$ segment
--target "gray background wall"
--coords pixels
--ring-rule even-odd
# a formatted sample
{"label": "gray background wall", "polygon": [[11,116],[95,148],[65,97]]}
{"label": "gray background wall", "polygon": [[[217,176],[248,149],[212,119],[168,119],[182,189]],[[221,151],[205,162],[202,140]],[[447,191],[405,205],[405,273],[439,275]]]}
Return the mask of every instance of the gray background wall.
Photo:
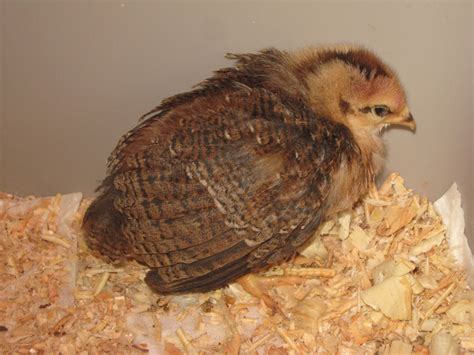
{"label": "gray background wall", "polygon": [[472,85],[473,81],[472,40],[473,3],[469,1],[416,2],[266,1],[175,2],[153,1],[19,1],[1,1],[0,58],[0,189],[11,193],[44,195],[80,191],[90,194],[104,174],[106,158],[121,134],[135,125],[138,117],[156,105],[164,97],[186,90],[209,75],[212,70],[230,64],[223,57],[223,53],[254,51],[270,45],[285,49],[295,49],[307,45],[347,42],[359,43],[373,49],[397,70],[406,88],[418,128],[414,135],[407,131],[391,130],[385,136],[390,150],[386,173],[399,170],[409,187],[433,199],[438,198],[455,180],[462,191],[467,220],[472,231],[474,191],[472,187],[474,162]]}

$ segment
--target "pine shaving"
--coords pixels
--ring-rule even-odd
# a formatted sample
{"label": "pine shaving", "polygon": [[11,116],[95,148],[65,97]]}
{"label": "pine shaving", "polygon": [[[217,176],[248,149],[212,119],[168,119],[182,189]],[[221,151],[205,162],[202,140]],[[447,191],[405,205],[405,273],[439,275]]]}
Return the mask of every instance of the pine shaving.
{"label": "pine shaving", "polygon": [[453,290],[456,285],[455,283],[452,283],[448,288],[434,303],[429,309],[426,313],[424,317],[425,319],[430,317],[433,313],[441,304],[441,303],[445,301],[445,300]]}
{"label": "pine shaving", "polygon": [[295,351],[299,354],[300,354],[300,352],[295,343],[294,342],[282,328],[277,327],[276,330],[277,332],[289,346],[289,347]]}
{"label": "pine shaving", "polygon": [[95,296],[99,294],[103,289],[110,275],[110,273],[108,272],[104,272],[102,276],[97,285],[93,294]]}
{"label": "pine shaving", "polygon": [[50,235],[46,234],[41,236],[41,239],[60,245],[66,248],[70,248],[70,244],[58,236],[56,235]]}

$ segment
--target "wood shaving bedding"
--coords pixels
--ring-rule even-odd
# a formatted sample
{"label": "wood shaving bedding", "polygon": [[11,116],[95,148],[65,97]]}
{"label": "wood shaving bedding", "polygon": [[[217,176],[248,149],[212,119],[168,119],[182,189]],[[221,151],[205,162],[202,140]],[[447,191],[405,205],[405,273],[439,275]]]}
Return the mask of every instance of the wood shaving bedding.
{"label": "wood shaving bedding", "polygon": [[325,223],[306,246],[289,262],[261,273],[247,275],[229,286],[209,293],[163,296],[152,293],[143,281],[147,269],[134,262],[113,266],[91,255],[80,232],[81,219],[91,200],[75,194],[45,198],[22,198],[0,193],[0,353],[30,353],[94,354],[111,353],[142,354],[306,354],[330,353],[351,354],[456,354],[474,352],[474,293],[467,284],[464,270],[456,265],[449,249],[446,228],[430,202],[405,188],[401,177],[393,173],[378,191],[374,190],[353,210]]}

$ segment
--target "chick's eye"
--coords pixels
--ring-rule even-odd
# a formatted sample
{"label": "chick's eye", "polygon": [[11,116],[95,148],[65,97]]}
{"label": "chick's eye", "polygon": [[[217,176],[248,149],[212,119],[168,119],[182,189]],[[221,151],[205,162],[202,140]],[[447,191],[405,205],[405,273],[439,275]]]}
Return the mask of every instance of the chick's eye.
{"label": "chick's eye", "polygon": [[376,115],[376,116],[383,117],[387,115],[391,112],[389,108],[387,106],[383,105],[380,105],[372,107],[372,113]]}

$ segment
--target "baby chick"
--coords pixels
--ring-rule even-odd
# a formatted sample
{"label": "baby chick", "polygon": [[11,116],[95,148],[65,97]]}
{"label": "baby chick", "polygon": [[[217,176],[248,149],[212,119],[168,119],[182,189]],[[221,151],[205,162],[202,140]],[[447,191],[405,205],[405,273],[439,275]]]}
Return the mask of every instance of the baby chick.
{"label": "baby chick", "polygon": [[320,223],[338,212],[352,207],[368,190],[383,163],[384,147],[380,134],[387,125],[397,125],[415,129],[415,123],[407,105],[405,93],[395,73],[374,54],[361,47],[339,46],[324,48],[310,48],[295,52],[267,49],[255,54],[228,55],[237,62],[235,66],[219,70],[193,90],[167,99],[146,115],[138,126],[122,137],[109,159],[107,176],[99,188],[100,194],[85,213],[83,227],[89,246],[113,260],[132,258],[150,267],[145,281],[155,291],[162,293],[206,291],[223,286],[243,275],[281,262],[294,254],[295,250],[312,236]]}

